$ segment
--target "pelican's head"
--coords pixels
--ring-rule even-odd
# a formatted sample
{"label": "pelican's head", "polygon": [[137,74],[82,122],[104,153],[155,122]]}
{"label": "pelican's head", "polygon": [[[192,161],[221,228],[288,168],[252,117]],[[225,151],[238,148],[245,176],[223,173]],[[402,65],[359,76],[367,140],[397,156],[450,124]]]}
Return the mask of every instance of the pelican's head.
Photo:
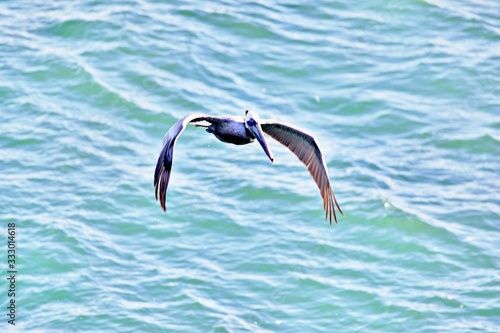
{"label": "pelican's head", "polygon": [[262,129],[260,123],[260,119],[258,115],[246,109],[245,114],[245,126],[260,144],[264,150],[269,159],[274,163],[274,157],[268,146],[263,134]]}

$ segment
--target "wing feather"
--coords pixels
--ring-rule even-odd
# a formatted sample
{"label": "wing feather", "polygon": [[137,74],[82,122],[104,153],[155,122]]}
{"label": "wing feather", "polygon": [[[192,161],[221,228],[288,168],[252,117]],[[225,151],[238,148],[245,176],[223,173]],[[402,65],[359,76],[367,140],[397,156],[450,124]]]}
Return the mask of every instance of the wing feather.
{"label": "wing feather", "polygon": [[334,220],[337,224],[337,219],[335,209],[335,205],[339,212],[343,215],[339,205],[336,200],[333,190],[331,186],[325,162],[319,147],[314,137],[302,131],[284,124],[273,120],[261,121],[262,130],[267,134],[290,149],[306,166],[311,175],[318,187],[323,200],[323,205],[325,212],[325,219],[329,220],[331,225],[333,216]]}
{"label": "wing feather", "polygon": [[172,166],[174,149],[177,138],[183,132],[187,125],[189,123],[205,121],[212,123],[214,123],[222,120],[222,117],[214,117],[196,113],[188,115],[177,121],[169,130],[165,135],[163,139],[163,144],[161,152],[158,158],[157,164],[155,169],[154,182],[155,198],[160,201],[160,204],[163,210],[166,211],[166,191],[168,187]]}

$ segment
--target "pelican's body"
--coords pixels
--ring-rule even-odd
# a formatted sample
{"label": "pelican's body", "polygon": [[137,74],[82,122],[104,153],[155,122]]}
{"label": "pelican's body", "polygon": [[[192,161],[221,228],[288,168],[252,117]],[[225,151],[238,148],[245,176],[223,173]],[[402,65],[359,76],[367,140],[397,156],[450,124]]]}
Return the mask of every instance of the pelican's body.
{"label": "pelican's body", "polygon": [[251,133],[245,126],[244,119],[236,118],[222,118],[220,122],[216,122],[207,127],[207,132],[214,134],[215,137],[221,141],[226,143],[230,143],[238,145],[242,145],[254,142],[255,138]]}
{"label": "pelican's body", "polygon": [[196,126],[205,127],[207,132],[211,133],[222,142],[238,145],[243,145],[251,143],[257,140],[270,160],[274,163],[274,158],[263,135],[263,131],[290,149],[307,167],[318,187],[322,196],[326,218],[332,222],[332,214],[336,223],[335,204],[341,214],[343,214],[335,198],[329,179],[325,162],[318,146],[314,138],[308,134],[295,128],[273,120],[260,121],[258,115],[247,110],[244,117],[219,117],[196,114],[188,115],[176,122],[166,134],[163,140],[163,147],[156,166],[154,183],[156,200],[159,199],[163,210],[166,211],[166,192],[172,168],[174,146],[177,138],[189,123],[207,122],[211,125],[194,124]]}

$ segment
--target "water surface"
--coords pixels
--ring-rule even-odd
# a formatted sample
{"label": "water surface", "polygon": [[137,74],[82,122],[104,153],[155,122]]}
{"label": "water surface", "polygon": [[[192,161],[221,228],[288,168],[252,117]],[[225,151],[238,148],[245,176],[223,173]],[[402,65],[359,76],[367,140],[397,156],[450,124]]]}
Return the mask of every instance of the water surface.
{"label": "water surface", "polygon": [[[320,1],[313,5],[300,2],[181,1],[134,0],[117,2],[93,1],[19,1],[0,3],[0,210],[4,237],[9,223],[17,224],[18,281],[17,326],[8,325],[4,314],[0,330],[24,332],[499,332],[500,322],[500,169],[500,47],[500,7],[497,1]],[[294,124],[314,134],[322,147],[335,193],[345,215],[332,227],[325,221],[320,195],[305,167],[287,149],[269,139],[277,162],[271,165],[257,144],[240,147],[224,144],[199,128],[189,127],[178,140],[165,216],[153,196],[153,172],[164,134],[176,120],[192,111],[217,115],[241,115],[247,109]],[[1,307],[7,307],[6,280],[2,278]]]}

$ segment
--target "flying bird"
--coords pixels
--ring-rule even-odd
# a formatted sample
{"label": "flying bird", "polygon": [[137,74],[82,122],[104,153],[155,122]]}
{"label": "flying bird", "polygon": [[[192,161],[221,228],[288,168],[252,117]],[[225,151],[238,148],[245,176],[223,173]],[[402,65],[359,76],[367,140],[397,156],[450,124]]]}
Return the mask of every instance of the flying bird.
{"label": "flying bird", "polygon": [[[184,130],[188,123],[194,123],[198,127],[204,127],[208,133],[212,133],[220,141],[237,145],[243,145],[251,143],[257,140],[270,160],[274,164],[274,157],[265,139],[263,132],[287,147],[305,164],[318,187],[322,196],[325,215],[325,219],[332,223],[332,215],[335,222],[337,223],[335,208],[343,215],[334,195],[330,182],[325,161],[314,137],[298,129],[274,120],[261,120],[257,114],[247,110],[244,117],[228,117],[210,116],[202,114],[190,114],[177,121],[164,136],[162,149],[156,166],[154,178],[155,198],[160,201],[162,209],[166,212],[166,192],[170,178],[173,160],[174,147],[178,137]],[[198,124],[201,122],[210,123],[210,125]]]}

